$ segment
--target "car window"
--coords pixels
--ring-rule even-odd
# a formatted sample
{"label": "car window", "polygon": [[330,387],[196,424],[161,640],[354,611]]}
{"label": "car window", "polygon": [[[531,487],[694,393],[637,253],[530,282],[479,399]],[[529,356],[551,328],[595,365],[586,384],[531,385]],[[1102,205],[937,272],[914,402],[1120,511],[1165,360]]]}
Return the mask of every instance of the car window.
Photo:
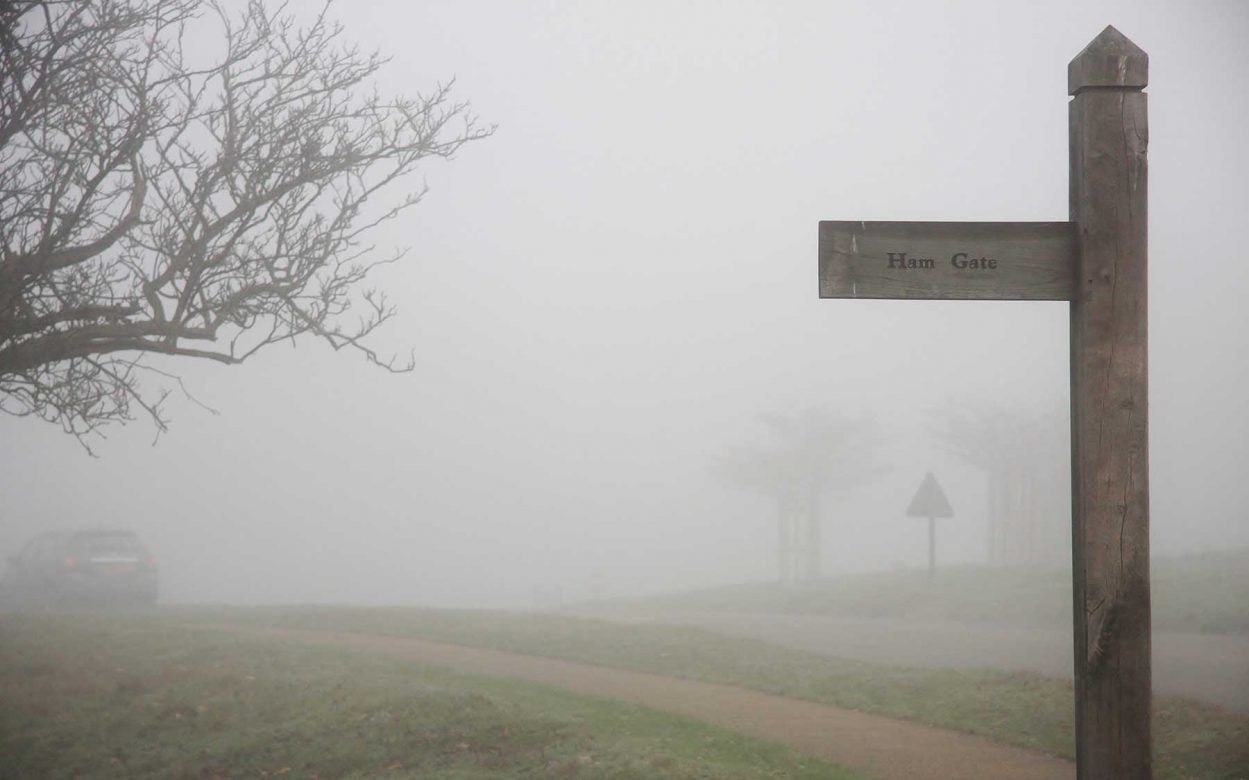
{"label": "car window", "polygon": [[143,551],[142,545],[134,534],[117,532],[97,532],[86,534],[79,534],[74,537],[72,548],[74,553],[86,556],[111,556],[115,555],[128,556],[140,555]]}

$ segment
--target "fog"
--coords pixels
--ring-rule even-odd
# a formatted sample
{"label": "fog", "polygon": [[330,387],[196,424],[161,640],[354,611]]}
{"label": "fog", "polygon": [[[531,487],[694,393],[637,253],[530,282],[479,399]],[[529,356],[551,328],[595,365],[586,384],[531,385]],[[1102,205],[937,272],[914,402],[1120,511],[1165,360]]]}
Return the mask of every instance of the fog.
{"label": "fog", "polygon": [[[1249,271],[1240,244],[1249,209],[1249,6],[1239,2],[921,3],[476,3],[379,1],[335,6],[349,38],[392,55],[381,91],[417,93],[447,78],[497,134],[425,169],[426,201],[375,235],[379,248],[412,247],[404,262],[381,269],[377,279],[401,310],[376,341],[382,352],[414,353],[415,370],[396,376],[312,341],[274,348],[239,367],[167,361],[201,405],[175,391],[168,404],[172,430],[161,436],[142,418],[91,443],[97,458],[55,427],[29,418],[0,417],[0,553],[12,554],[41,529],[105,526],[136,529],[160,560],[164,601],[400,603],[445,606],[513,606],[766,580],[776,577],[775,501],[727,482],[715,466],[730,451],[766,439],[762,416],[815,410],[875,424],[879,473],[824,496],[823,574],[926,567],[926,524],[904,512],[926,471],[936,474],[955,512],[938,526],[938,564],[986,562],[989,497],[985,472],[954,454],[935,432],[953,409],[1067,423],[1067,303],[818,300],[816,230],[819,219],[1064,221],[1067,217],[1067,62],[1110,23],[1150,54],[1150,483],[1154,555],[1249,546],[1249,407],[1246,398]],[[1070,532],[1059,523],[1049,531],[1061,548]]]}

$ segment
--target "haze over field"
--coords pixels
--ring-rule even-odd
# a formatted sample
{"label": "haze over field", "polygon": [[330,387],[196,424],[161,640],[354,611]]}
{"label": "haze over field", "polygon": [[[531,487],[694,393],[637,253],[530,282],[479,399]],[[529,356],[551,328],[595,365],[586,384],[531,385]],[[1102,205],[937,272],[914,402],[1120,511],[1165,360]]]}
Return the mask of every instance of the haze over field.
{"label": "haze over field", "polygon": [[[377,3],[336,5],[348,38],[391,55],[381,92],[420,92],[447,78],[497,134],[424,171],[431,190],[423,204],[376,233],[378,247],[411,246],[410,256],[377,276],[401,311],[377,341],[384,351],[414,352],[415,371],[396,377],[311,341],[272,350],[241,367],[164,362],[214,414],[174,392],[171,431],[158,440],[146,420],[107,430],[91,459],[74,439],[37,420],[0,417],[0,553],[11,554],[41,529],[103,525],[136,529],[160,559],[166,601],[349,602],[524,606],[543,599],[634,594],[775,577],[775,502],[726,483],[715,466],[726,454],[767,435],[759,416],[817,409],[875,423],[877,475],[824,497],[824,574],[926,566],[926,527],[903,512],[926,471],[935,472],[956,513],[939,525],[939,562],[983,562],[987,556],[986,476],[932,435],[946,413],[982,409],[1044,421],[1066,441],[1068,305],[1062,303],[817,300],[816,233],[819,219],[1063,221],[1067,216],[1067,62],[1110,23],[1150,54],[1150,256],[1151,508],[1154,555],[1249,546],[1248,265],[1239,258],[1249,199],[1249,7],[1240,2],[876,3]],[[1061,523],[1040,544],[1067,544]]]}

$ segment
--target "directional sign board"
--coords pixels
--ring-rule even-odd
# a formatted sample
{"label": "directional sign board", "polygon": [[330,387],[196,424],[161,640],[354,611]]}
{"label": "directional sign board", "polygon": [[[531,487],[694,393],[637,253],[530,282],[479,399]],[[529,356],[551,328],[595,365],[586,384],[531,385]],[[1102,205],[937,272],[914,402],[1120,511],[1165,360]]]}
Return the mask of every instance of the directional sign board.
{"label": "directional sign board", "polygon": [[820,298],[1055,300],[1071,300],[1074,296],[1075,241],[1071,222],[916,222],[820,221],[819,226],[819,292]]}

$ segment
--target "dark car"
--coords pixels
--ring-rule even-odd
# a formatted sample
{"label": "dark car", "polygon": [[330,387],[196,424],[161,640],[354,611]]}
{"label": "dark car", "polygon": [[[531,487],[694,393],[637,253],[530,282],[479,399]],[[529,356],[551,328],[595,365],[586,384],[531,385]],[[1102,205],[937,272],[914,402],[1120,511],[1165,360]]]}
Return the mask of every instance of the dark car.
{"label": "dark car", "polygon": [[73,532],[48,532],[33,539],[20,554],[9,559],[0,595],[7,603],[50,606],[112,604],[147,605],[155,603],[158,592],[158,574],[155,560],[134,532],[124,530],[85,530]]}

